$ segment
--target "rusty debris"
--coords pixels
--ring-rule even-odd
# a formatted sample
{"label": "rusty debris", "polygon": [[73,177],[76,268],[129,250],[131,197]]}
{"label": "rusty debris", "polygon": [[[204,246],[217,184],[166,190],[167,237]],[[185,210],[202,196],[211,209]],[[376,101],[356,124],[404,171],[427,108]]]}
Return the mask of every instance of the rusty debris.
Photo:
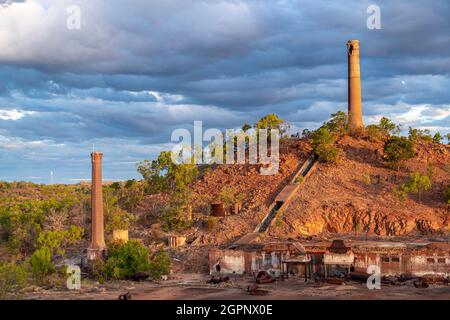
{"label": "rusty debris", "polygon": [[214,284],[219,284],[223,282],[228,282],[230,280],[229,277],[225,276],[225,277],[212,276],[212,278],[211,279],[207,281],[207,283]]}
{"label": "rusty debris", "polygon": [[240,203],[236,203],[232,204],[229,208],[229,214],[232,215],[236,215],[240,213],[238,212],[240,212],[242,208],[242,204]]}
{"label": "rusty debris", "polygon": [[257,274],[256,279],[256,281],[258,284],[271,283],[275,282],[275,280],[270,274],[265,271],[261,271]]}
{"label": "rusty debris", "polygon": [[185,245],[186,241],[186,237],[182,236],[168,236],[167,240],[168,242],[168,246],[171,248],[175,248],[180,247],[184,245]]}
{"label": "rusty debris", "polygon": [[355,281],[366,282],[369,276],[370,275],[364,272],[354,272],[356,271],[348,273],[348,277],[352,280]]}
{"label": "rusty debris", "polygon": [[429,284],[433,283],[434,284],[441,284],[448,285],[450,280],[450,279],[445,277],[439,276],[428,275],[420,278],[420,280]]}
{"label": "rusty debris", "polygon": [[218,217],[222,217],[226,216],[225,208],[223,203],[215,203],[211,204],[211,216]]}
{"label": "rusty debris", "polygon": [[427,282],[421,280],[417,280],[413,282],[414,287],[417,288],[428,288],[429,286]]}
{"label": "rusty debris", "polygon": [[122,300],[131,300],[132,298],[132,296],[130,292],[127,292],[124,294],[119,295],[119,298],[117,299]]}

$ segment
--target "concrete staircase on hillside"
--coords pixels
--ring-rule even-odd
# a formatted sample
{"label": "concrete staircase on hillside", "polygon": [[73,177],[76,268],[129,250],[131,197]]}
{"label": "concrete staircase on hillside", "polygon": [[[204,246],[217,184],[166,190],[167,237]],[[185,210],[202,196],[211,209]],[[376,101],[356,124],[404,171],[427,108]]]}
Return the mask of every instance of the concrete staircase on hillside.
{"label": "concrete staircase on hillside", "polygon": [[254,241],[271,226],[275,218],[280,212],[283,206],[285,206],[300,187],[302,183],[312,172],[315,168],[317,163],[318,157],[316,154],[312,154],[303,164],[288,184],[283,188],[269,207],[268,213],[254,230],[254,231],[245,235],[235,242],[234,245],[248,244]]}

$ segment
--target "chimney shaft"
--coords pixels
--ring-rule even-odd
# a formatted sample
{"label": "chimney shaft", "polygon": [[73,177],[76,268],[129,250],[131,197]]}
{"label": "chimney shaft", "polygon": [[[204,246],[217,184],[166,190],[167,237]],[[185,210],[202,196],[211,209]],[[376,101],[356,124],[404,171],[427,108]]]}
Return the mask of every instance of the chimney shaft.
{"label": "chimney shaft", "polygon": [[348,107],[349,127],[350,133],[354,133],[363,130],[362,109],[361,87],[360,70],[359,47],[359,40],[350,40],[347,42],[348,58]]}
{"label": "chimney shaft", "polygon": [[103,206],[102,183],[102,158],[103,154],[100,152],[91,152],[92,170],[91,202],[91,240],[88,250],[88,260],[94,260],[99,257],[103,256],[106,247],[104,239],[104,227]]}

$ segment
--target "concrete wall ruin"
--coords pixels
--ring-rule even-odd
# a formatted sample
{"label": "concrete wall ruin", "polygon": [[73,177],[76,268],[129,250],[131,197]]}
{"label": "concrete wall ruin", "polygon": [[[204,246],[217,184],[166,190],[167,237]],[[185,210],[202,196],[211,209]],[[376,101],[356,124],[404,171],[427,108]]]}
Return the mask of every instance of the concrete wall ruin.
{"label": "concrete wall ruin", "polygon": [[[369,243],[351,246],[350,252],[340,254],[331,252],[327,244],[304,246],[306,252],[300,253],[291,245],[284,243],[278,244],[273,243],[250,248],[241,248],[221,250],[216,249],[211,251],[209,256],[210,266],[210,273],[239,274],[253,274],[263,270],[277,276],[290,270],[301,276],[305,269],[301,267],[287,269],[282,263],[295,257],[302,261],[299,257],[308,258],[310,262],[311,272],[317,276],[321,277],[332,274],[333,268],[348,270],[351,266],[354,271],[365,272],[370,265],[375,265],[380,267],[383,276],[395,275],[426,276],[450,277],[450,245],[440,244],[436,248],[435,244]],[[220,271],[215,267],[220,264]]]}

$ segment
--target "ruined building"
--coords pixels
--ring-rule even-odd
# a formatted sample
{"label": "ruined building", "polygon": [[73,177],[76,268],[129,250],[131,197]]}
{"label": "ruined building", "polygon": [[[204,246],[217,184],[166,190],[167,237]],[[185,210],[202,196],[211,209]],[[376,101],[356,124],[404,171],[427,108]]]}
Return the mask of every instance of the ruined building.
{"label": "ruined building", "polygon": [[419,277],[423,276],[448,278],[450,274],[450,245],[446,243],[416,243],[371,241],[353,241],[346,245],[342,240],[336,240],[331,243],[325,242],[309,242],[301,244],[297,242],[275,242],[234,245],[226,249],[214,249],[209,252],[209,260],[210,274],[223,274],[252,275],[264,270],[274,277],[283,276],[292,276],[311,278],[346,277],[352,272],[366,273],[369,266],[374,265],[380,268],[382,276],[404,276]]}
{"label": "ruined building", "polygon": [[88,260],[93,260],[104,255],[106,247],[104,237],[104,226],[103,205],[102,182],[102,158],[103,154],[100,152],[91,152],[92,170],[91,207],[91,242],[87,252],[87,256]]}
{"label": "ruined building", "polygon": [[350,40],[347,42],[348,64],[348,106],[349,128],[351,133],[357,132],[363,129],[362,110],[361,84],[360,73],[359,48],[359,40]]}

